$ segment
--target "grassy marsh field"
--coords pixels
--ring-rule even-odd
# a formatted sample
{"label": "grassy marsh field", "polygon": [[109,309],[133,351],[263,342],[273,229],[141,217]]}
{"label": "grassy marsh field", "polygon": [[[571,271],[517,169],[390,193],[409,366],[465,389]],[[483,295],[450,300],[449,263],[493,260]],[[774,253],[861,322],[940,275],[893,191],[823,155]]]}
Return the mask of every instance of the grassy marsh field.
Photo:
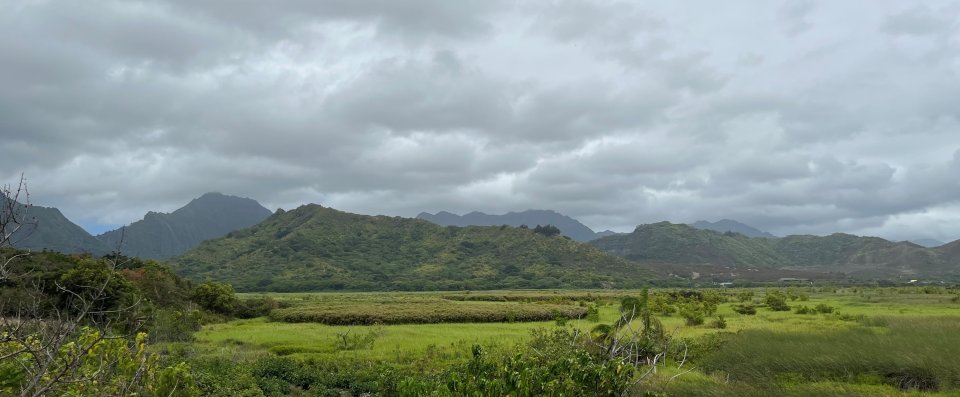
{"label": "grassy marsh field", "polygon": [[[645,391],[674,395],[734,396],[753,395],[960,395],[960,290],[941,288],[872,288],[795,287],[758,289],[649,290],[651,312],[671,339],[673,350],[643,382]],[[476,293],[245,294],[245,298],[270,298],[282,304],[271,316],[210,325],[195,334],[196,342],[188,345],[194,357],[232,357],[237,360],[277,357],[304,361],[389,367],[423,374],[438,373],[469,358],[475,346],[482,346],[489,354],[509,356],[541,331],[568,330],[588,334],[600,324],[612,324],[621,317],[621,299],[643,294],[639,291],[501,291]],[[376,309],[419,318],[441,318],[430,324],[329,325],[321,323],[331,311],[339,314]],[[476,322],[460,319],[442,320],[452,308],[463,308],[467,313],[479,306],[486,317],[494,313],[549,313],[549,320],[525,321],[520,317],[481,318]],[[684,306],[699,300],[717,302],[700,324],[692,324]],[[283,312],[318,312],[317,323],[302,318],[294,322],[283,321]],[[775,312],[767,303],[767,295],[782,296],[789,309]],[[750,305],[756,314],[741,314],[736,309]]]}

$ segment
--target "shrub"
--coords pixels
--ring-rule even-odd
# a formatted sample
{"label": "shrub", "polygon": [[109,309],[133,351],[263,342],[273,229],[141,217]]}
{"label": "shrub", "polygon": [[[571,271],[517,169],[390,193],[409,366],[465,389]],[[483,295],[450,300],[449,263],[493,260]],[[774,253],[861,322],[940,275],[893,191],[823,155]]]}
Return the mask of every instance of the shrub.
{"label": "shrub", "polygon": [[230,284],[211,281],[207,281],[197,286],[194,290],[191,299],[196,303],[202,307],[213,312],[228,315],[232,314],[235,309],[237,302],[234,289]]}
{"label": "shrub", "polygon": [[267,316],[273,310],[284,306],[289,307],[289,304],[284,304],[269,297],[262,297],[258,298],[239,300],[235,303],[234,316],[244,319]]}
{"label": "shrub", "polygon": [[148,327],[151,342],[188,342],[194,340],[193,333],[199,330],[202,324],[202,313],[198,310],[182,310],[162,309],[154,313],[153,320]]}
{"label": "shrub", "polygon": [[815,314],[817,310],[809,308],[805,305],[800,305],[795,308],[794,311],[797,314]]}
{"label": "shrub", "polygon": [[566,315],[562,314],[559,310],[553,310],[552,315],[556,325],[559,326],[565,326],[567,323],[569,319]]}
{"label": "shrub", "polygon": [[834,309],[835,308],[822,303],[815,305],[814,310],[819,313],[826,314],[833,313]]}
{"label": "shrub", "polygon": [[704,313],[702,305],[698,302],[691,301],[680,305],[679,313],[686,321],[686,325],[691,326],[700,325],[704,323]]}
{"label": "shrub", "polygon": [[766,305],[770,310],[775,311],[790,311],[790,306],[786,302],[786,298],[783,294],[778,291],[768,292],[765,297],[764,301]]}
{"label": "shrub", "polygon": [[437,395],[442,396],[516,396],[520,397],[569,395],[574,396],[625,396],[634,385],[635,368],[621,359],[592,353],[588,343],[567,329],[550,332],[536,330],[530,343],[514,355],[504,356],[491,355],[478,345],[473,346],[472,357],[467,362],[451,367],[434,377],[407,377],[399,382],[397,394],[401,396]]}
{"label": "shrub", "polygon": [[737,313],[744,315],[756,315],[756,309],[753,305],[747,304],[741,304],[732,306],[732,310]]}
{"label": "shrub", "polygon": [[727,327],[727,323],[722,315],[720,315],[714,320],[710,323],[710,328],[724,329]]}
{"label": "shrub", "polygon": [[367,330],[363,333],[357,333],[351,334],[351,330],[347,330],[343,332],[337,332],[336,346],[337,350],[341,351],[367,349],[372,348],[374,342],[382,336],[385,332],[382,326],[377,326]]}
{"label": "shrub", "polygon": [[599,322],[600,318],[599,313],[599,308],[594,304],[595,305],[590,305],[587,309],[586,317],[585,317],[587,321],[592,322]]}

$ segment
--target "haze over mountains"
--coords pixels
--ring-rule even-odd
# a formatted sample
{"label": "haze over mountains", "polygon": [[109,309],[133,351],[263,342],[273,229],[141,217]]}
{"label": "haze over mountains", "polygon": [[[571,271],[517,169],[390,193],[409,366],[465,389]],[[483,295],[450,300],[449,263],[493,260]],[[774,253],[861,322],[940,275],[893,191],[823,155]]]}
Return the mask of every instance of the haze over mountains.
{"label": "haze over mountains", "polygon": [[[103,255],[110,251],[106,245],[92,236],[88,232],[65,217],[57,208],[32,205],[25,209],[22,203],[16,203],[19,212],[26,215],[26,223],[12,236],[12,242],[16,247],[34,250],[49,250],[68,253],[87,252],[97,255]],[[6,196],[0,196],[0,200],[7,200]]]}
{"label": "haze over mountains", "polygon": [[65,217],[58,209],[33,205],[26,212],[31,224],[24,226],[13,238],[15,246],[35,250],[50,250],[68,253],[87,253],[101,255],[116,251],[121,240],[120,250],[123,254],[148,259],[165,259],[178,255],[208,239],[222,236],[231,231],[251,226],[265,219],[271,212],[252,199],[229,196],[218,193],[207,193],[170,214],[151,212],[147,213],[143,219],[123,228],[110,231],[95,237]]}
{"label": "haze over mountains", "polygon": [[207,193],[169,214],[153,212],[148,212],[143,219],[122,228],[101,234],[96,238],[110,247],[121,247],[120,251],[127,255],[148,259],[166,259],[180,254],[196,246],[205,240],[223,236],[232,231],[251,226],[270,216],[271,212],[252,199],[225,195],[218,193]]}
{"label": "haze over mountains", "polygon": [[506,225],[516,227],[526,225],[532,228],[537,225],[552,225],[558,228],[562,234],[580,242],[590,241],[612,232],[607,231],[600,235],[577,220],[570,217],[551,210],[526,210],[519,212],[511,212],[500,215],[493,215],[475,211],[463,215],[459,215],[444,211],[433,214],[425,212],[420,213],[416,218],[426,220],[442,226],[493,226]]}
{"label": "haze over mountains", "polygon": [[723,232],[734,232],[742,234],[749,237],[776,238],[777,236],[764,231],[759,230],[750,226],[734,220],[727,219],[723,219],[715,222],[712,222],[701,220],[689,225],[695,228]]}

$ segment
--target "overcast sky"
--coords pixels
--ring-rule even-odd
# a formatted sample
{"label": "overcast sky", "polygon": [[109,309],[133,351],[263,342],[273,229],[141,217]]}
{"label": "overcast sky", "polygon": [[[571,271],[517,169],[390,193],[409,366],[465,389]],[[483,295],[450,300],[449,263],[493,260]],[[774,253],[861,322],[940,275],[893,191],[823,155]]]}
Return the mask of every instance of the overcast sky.
{"label": "overcast sky", "polygon": [[252,198],[272,209],[313,202],[357,213],[414,216],[421,211],[501,213],[532,208],[558,210],[598,230],[630,231],[637,223],[733,218],[776,234],[850,232],[896,239],[933,238],[948,241],[960,236],[960,1],[695,1],[645,2],[383,0],[63,1],[0,0],[0,178],[8,184],[25,172],[34,204],[56,207],[93,233],[140,219],[147,210],[171,211],[209,190]]}

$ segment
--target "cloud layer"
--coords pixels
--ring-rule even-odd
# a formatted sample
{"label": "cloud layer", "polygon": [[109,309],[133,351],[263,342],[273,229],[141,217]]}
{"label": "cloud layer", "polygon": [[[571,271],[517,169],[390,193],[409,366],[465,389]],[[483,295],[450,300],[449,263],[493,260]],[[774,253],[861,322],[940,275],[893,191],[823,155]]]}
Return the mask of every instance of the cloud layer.
{"label": "cloud layer", "polygon": [[7,182],[26,172],[34,203],[60,207],[66,215],[95,230],[136,220],[148,210],[172,210],[208,190],[252,197],[269,206],[287,208],[311,201],[354,212],[411,216],[421,211],[492,212],[548,207],[577,218],[596,229],[631,230],[637,223],[733,218],[778,234],[847,232],[879,235],[889,238],[960,239],[960,3],[948,1],[747,1],[689,5],[677,3],[641,5],[635,2],[365,1],[292,1],[279,5],[257,1],[0,1],[0,167]]}

